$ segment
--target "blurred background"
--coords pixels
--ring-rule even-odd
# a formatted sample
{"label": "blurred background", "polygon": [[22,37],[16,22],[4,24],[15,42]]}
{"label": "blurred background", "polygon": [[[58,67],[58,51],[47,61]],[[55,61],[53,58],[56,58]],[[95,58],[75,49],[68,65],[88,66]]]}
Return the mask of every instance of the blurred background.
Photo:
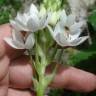
{"label": "blurred background", "polygon": [[[65,50],[66,55],[67,53],[67,58],[66,60],[63,58],[65,60],[64,63],[66,62],[69,65],[75,66],[76,67],[87,71],[96,74],[96,5],[92,6],[88,9],[89,13],[87,20],[88,18],[88,28],[90,35],[91,41],[92,39],[92,44],[90,45],[87,40],[86,43],[83,44],[77,47],[75,48],[77,49],[70,48]],[[0,0],[0,24],[8,23],[10,19],[14,18],[16,15],[17,11],[22,10],[26,7],[32,2],[38,4],[39,4],[43,1],[41,0]],[[55,89],[50,91],[49,96],[96,96],[96,91],[89,93],[83,93],[73,92],[69,90],[63,90],[65,89],[59,90],[60,89]],[[61,0],[60,3],[61,1],[61,6],[62,8],[62,4],[65,4],[65,0]],[[64,6],[65,8],[67,7],[65,6]]]}

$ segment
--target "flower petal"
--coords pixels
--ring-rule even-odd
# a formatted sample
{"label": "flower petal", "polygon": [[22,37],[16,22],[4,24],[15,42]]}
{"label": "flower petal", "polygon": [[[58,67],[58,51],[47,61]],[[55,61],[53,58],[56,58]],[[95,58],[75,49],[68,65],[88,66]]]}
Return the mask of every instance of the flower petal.
{"label": "flower petal", "polygon": [[23,14],[19,13],[17,13],[17,15],[15,19],[16,20],[20,21],[21,22],[26,22],[23,20],[25,20],[23,16]]}
{"label": "flower petal", "polygon": [[64,28],[60,25],[60,22],[58,22],[55,27],[54,32],[55,37],[58,33],[63,33],[64,32]]}
{"label": "flower petal", "polygon": [[21,30],[22,28],[22,26],[15,21],[11,20],[10,19],[10,23],[13,28],[17,30]]}
{"label": "flower petal", "polygon": [[41,29],[46,27],[48,24],[51,17],[51,13],[49,13],[45,14],[41,19],[40,24]]}
{"label": "flower petal", "polygon": [[56,42],[61,46],[64,47],[69,45],[69,42],[67,42],[66,38],[63,37],[63,35],[59,34],[55,37]]}
{"label": "flower petal", "polygon": [[22,44],[24,43],[23,35],[22,35],[20,31],[17,31],[13,29],[12,32],[12,36],[13,40]]}
{"label": "flower petal", "polygon": [[45,24],[47,19],[47,15],[46,15],[42,17],[40,21],[40,27],[41,29],[47,25],[49,23]]}
{"label": "flower petal", "polygon": [[70,27],[70,26],[74,24],[76,16],[72,14],[70,14],[67,18],[66,26]]}
{"label": "flower petal", "polygon": [[27,49],[31,49],[34,45],[35,41],[34,36],[35,35],[31,33],[31,35],[30,33],[26,40],[25,45],[26,50]]}
{"label": "flower petal", "polygon": [[13,38],[4,38],[5,42],[12,47],[16,49],[25,49],[24,46],[20,46],[22,45],[18,46],[16,45],[12,39]]}
{"label": "flower petal", "polygon": [[70,42],[71,42],[77,39],[78,39],[79,35],[80,37],[80,32],[76,32],[78,33],[71,35],[70,33],[67,38],[69,39],[67,39],[69,43]]}
{"label": "flower petal", "polygon": [[62,26],[64,26],[66,24],[67,20],[67,16],[65,10],[63,10],[60,15],[60,21]]}
{"label": "flower petal", "polygon": [[19,31],[28,31],[26,32],[30,31],[25,27],[27,26],[25,26],[21,23],[16,21],[10,20],[10,24],[11,24],[13,28]]}
{"label": "flower petal", "polygon": [[28,20],[27,26],[29,30],[33,32],[37,31],[40,27],[40,23],[39,19],[35,14],[33,17]]}
{"label": "flower petal", "polygon": [[30,15],[35,14],[39,14],[37,7],[33,4],[31,4],[30,9],[29,11]]}
{"label": "flower petal", "polygon": [[[86,22],[85,21],[81,21],[77,23],[75,22],[71,27],[70,25],[71,34],[73,34],[77,33],[78,31],[80,32],[84,31],[83,30],[86,26]],[[76,32],[76,31],[77,31],[77,32]]]}
{"label": "flower petal", "polygon": [[80,37],[69,44],[71,45],[69,46],[78,46],[79,45],[89,38],[89,36],[82,36],[84,37]]}

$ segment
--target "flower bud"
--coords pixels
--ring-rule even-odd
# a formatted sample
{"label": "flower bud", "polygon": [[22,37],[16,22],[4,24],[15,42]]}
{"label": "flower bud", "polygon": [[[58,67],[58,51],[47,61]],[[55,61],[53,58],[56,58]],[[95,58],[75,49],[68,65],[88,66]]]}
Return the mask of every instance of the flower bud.
{"label": "flower bud", "polygon": [[44,6],[42,5],[40,8],[39,16],[41,17],[45,15],[47,11],[46,10]]}
{"label": "flower bud", "polygon": [[49,19],[49,24],[54,26],[54,24],[55,26],[60,17],[60,11],[55,12],[57,11],[53,12],[50,20]]}

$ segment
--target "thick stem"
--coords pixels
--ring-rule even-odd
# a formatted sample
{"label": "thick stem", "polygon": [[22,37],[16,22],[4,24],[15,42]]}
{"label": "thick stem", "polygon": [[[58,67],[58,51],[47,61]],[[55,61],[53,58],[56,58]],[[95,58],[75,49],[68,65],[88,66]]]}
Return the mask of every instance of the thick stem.
{"label": "thick stem", "polygon": [[41,87],[37,92],[37,96],[44,96],[44,89],[42,87],[41,85]]}
{"label": "thick stem", "polygon": [[43,90],[40,88],[37,92],[37,96],[44,96],[44,90]]}
{"label": "thick stem", "polygon": [[45,86],[44,82],[45,84],[44,79],[44,74],[41,74],[41,77],[39,74],[39,84],[37,92],[37,96],[44,96],[45,91],[45,87],[44,84]]}

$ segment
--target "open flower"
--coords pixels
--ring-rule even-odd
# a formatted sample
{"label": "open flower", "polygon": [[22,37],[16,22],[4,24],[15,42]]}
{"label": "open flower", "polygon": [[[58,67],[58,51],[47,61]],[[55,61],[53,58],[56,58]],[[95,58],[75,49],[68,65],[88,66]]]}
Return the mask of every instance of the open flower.
{"label": "open flower", "polygon": [[30,7],[30,8],[26,13],[25,11],[22,15],[22,13],[18,13],[16,18],[14,19],[16,20],[11,20],[10,22],[13,27],[17,30],[21,31],[34,32],[35,32],[44,28],[47,26],[49,19],[51,15],[48,11],[48,14],[46,11],[46,14],[41,15],[41,10],[40,13],[34,4],[33,3]]}
{"label": "open flower", "polygon": [[76,46],[80,44],[86,40],[87,38],[88,40],[88,36],[85,36],[79,37],[82,31],[82,27],[86,24],[85,23],[84,21],[79,22],[75,22],[75,17],[72,15],[67,16],[64,10],[63,10],[61,14],[60,20],[56,25],[54,31],[49,25],[48,28],[50,30],[51,34],[54,39],[59,45],[63,47],[66,46]]}
{"label": "open flower", "polygon": [[13,29],[12,36],[13,37],[8,37],[4,39],[6,42],[7,43],[12,47],[16,49],[31,49],[34,45],[35,42],[34,35],[33,33],[29,33],[25,35],[23,34],[19,31],[17,31]]}

